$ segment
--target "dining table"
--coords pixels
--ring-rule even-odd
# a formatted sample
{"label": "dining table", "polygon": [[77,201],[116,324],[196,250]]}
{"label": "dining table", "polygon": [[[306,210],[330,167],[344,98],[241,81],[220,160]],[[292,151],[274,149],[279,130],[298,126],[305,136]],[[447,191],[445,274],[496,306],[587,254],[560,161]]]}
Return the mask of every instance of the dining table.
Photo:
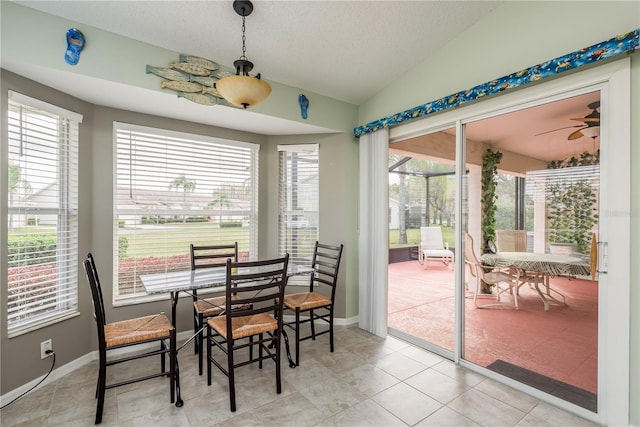
{"label": "dining table", "polygon": [[[226,288],[226,266],[196,269],[188,269],[166,272],[141,275],[140,279],[145,290],[148,295],[169,294],[171,302],[171,321],[177,332],[177,319],[176,315],[178,302],[181,292],[193,296],[198,294],[192,292],[202,289],[212,292],[224,292]],[[287,269],[287,277],[299,275],[310,275],[315,271],[311,266],[301,265],[290,263]],[[176,406],[180,408],[183,404],[180,393],[179,376],[179,369],[176,359]],[[288,338],[285,331],[281,331],[285,344],[287,356],[291,367],[296,367],[292,359],[288,343]],[[177,349],[176,353],[197,336],[197,331]],[[237,271],[242,274],[242,267]]]}
{"label": "dining table", "polygon": [[[510,268],[514,267],[520,269],[523,273],[523,277],[530,279],[543,302],[545,311],[549,311],[549,298],[560,303],[566,303],[565,295],[550,287],[548,279],[552,276],[567,276],[571,277],[580,276],[588,276],[591,274],[589,261],[577,255],[561,255],[545,253],[517,252],[497,252],[495,253],[485,253],[479,258],[482,264],[489,267],[502,268]],[[552,296],[551,292],[554,292],[562,297],[562,302]],[[540,283],[544,285],[546,289],[546,293],[539,288]]]}

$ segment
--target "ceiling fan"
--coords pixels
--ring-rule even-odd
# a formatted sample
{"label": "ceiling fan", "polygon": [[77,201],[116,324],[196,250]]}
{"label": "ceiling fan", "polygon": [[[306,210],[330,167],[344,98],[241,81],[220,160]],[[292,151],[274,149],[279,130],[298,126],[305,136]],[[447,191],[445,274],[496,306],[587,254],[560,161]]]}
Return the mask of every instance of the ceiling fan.
{"label": "ceiling fan", "polygon": [[600,113],[598,110],[600,107],[600,101],[596,101],[589,104],[588,107],[593,112],[582,118],[572,118],[571,120],[579,121],[583,123],[579,125],[568,126],[548,131],[534,135],[537,136],[560,130],[571,128],[580,128],[569,134],[567,140],[575,140],[584,136],[588,136],[595,139],[599,134],[599,129],[594,129],[600,127]]}

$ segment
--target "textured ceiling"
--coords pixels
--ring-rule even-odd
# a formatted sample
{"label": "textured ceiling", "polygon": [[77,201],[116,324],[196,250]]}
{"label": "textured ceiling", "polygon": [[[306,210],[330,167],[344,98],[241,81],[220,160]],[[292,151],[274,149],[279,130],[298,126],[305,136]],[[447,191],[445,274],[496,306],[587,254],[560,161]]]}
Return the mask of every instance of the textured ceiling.
{"label": "textured ceiling", "polygon": [[[265,79],[310,91],[358,105],[366,101],[392,81],[398,78],[499,5],[498,1],[264,1],[254,1],[254,12],[246,19],[247,55]],[[19,4],[174,51],[205,57],[228,67],[241,55],[241,18],[232,10],[232,1],[14,1]],[[25,64],[8,63],[3,57],[2,67],[95,104],[269,135],[320,133],[332,130],[255,113],[222,107],[203,107],[194,103],[186,103],[165,93],[126,86],[82,76]],[[585,106],[600,96],[595,94],[483,121],[482,126],[469,126],[470,137],[479,141],[491,141],[502,149],[506,147],[536,158],[547,157],[556,158],[590,140],[584,137],[569,145],[565,138],[572,130],[552,132],[543,137],[536,136],[539,132],[577,124],[570,119],[582,117],[590,112]],[[555,148],[564,152],[551,153],[539,143],[553,138],[558,141]]]}

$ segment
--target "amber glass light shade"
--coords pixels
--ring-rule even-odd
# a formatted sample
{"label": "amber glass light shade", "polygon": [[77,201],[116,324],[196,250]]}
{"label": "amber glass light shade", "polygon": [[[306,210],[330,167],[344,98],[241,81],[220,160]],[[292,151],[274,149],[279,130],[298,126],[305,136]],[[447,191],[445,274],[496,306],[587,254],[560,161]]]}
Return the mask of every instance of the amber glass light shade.
{"label": "amber glass light shade", "polygon": [[255,106],[264,101],[270,94],[272,89],[268,83],[256,77],[245,75],[233,75],[222,78],[216,83],[216,87],[220,94],[229,102],[237,106],[246,108]]}

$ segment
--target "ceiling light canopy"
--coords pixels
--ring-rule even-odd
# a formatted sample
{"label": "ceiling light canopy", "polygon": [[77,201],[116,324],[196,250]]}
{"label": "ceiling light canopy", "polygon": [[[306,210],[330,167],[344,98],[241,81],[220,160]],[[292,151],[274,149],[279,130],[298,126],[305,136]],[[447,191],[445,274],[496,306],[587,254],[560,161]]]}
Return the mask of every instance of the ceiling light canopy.
{"label": "ceiling light canopy", "polygon": [[216,84],[216,89],[229,103],[246,108],[255,106],[264,101],[271,94],[271,88],[269,84],[261,79],[260,72],[255,76],[250,76],[249,73],[253,68],[254,64],[246,58],[245,33],[245,18],[253,12],[253,5],[251,1],[234,0],[233,7],[237,14],[242,15],[242,54],[240,58],[233,63],[236,70],[236,75],[229,76],[221,78]]}

